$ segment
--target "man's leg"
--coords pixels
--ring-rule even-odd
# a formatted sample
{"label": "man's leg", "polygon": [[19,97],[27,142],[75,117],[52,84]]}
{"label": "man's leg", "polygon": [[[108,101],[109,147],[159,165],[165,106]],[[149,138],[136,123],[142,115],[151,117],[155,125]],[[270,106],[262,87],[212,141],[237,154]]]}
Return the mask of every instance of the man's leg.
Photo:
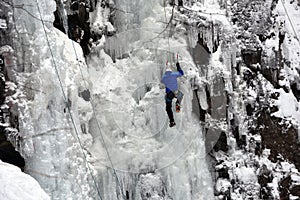
{"label": "man's leg", "polygon": [[177,99],[176,104],[181,104],[183,97],[183,93],[182,92],[178,90],[177,95]]}
{"label": "man's leg", "polygon": [[183,93],[182,92],[178,90],[176,97],[177,98],[176,105],[176,112],[180,112],[181,102],[183,98]]}
{"label": "man's leg", "polygon": [[175,121],[174,120],[172,109],[172,100],[171,102],[167,102],[166,100],[166,111],[168,115],[170,121],[170,123]]}
{"label": "man's leg", "polygon": [[172,110],[172,101],[175,96],[173,92],[168,92],[165,97],[166,105],[166,111],[168,115],[170,122],[170,127],[172,123],[173,125],[174,123],[174,118]]}

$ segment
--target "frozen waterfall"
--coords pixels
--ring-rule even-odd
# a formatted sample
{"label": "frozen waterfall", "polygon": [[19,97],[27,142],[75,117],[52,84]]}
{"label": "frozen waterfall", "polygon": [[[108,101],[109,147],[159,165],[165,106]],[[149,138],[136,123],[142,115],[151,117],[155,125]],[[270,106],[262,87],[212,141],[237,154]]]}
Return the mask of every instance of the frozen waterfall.
{"label": "frozen waterfall", "polygon": [[[117,0],[109,3],[123,11],[116,14],[115,21],[116,35],[109,37],[103,36],[86,62],[79,45],[68,39],[66,35],[54,28],[52,24],[56,5],[54,1],[40,0],[27,0],[25,5],[22,0],[13,0],[14,5],[22,5],[31,15],[21,9],[15,9],[13,14],[18,32],[16,36],[20,42],[16,44],[22,59],[22,70],[16,62],[16,78],[18,82],[36,89],[32,91],[25,89],[18,94],[21,100],[18,104],[19,110],[19,123],[22,153],[26,160],[26,172],[33,176],[53,199],[98,199],[95,182],[100,191],[101,199],[112,200],[128,198],[136,200],[149,199],[170,199],[179,200],[214,199],[214,192],[212,180],[206,160],[206,153],[202,126],[192,110],[193,91],[190,82],[199,73],[189,50],[189,43],[195,44],[195,37],[191,43],[185,35],[186,27],[173,23],[165,29],[174,9],[170,5],[158,0],[133,0]],[[175,65],[177,53],[179,57],[179,61],[186,75],[180,79],[180,89],[184,94],[182,113],[175,113],[176,127],[169,129],[167,116],[165,111],[164,90],[159,84],[167,58],[170,64]],[[108,22],[101,17],[103,10],[98,5],[93,13],[91,25],[99,26]],[[45,34],[41,20],[45,22]],[[67,99],[63,98],[62,90],[66,95]],[[84,148],[84,157],[80,146]],[[38,6],[41,8],[41,19]],[[77,138],[79,132],[80,145]],[[47,45],[47,35],[50,46]],[[50,50],[53,52],[53,60]],[[71,112],[66,111],[70,108]]]}
{"label": "frozen waterfall", "polygon": [[[163,1],[139,1],[133,2],[117,0],[114,5],[126,12],[117,12],[115,24],[118,31],[115,36],[106,39],[106,50],[101,50],[89,59],[88,63],[93,99],[96,105],[96,116],[91,119],[89,125],[89,130],[93,136],[93,146],[90,150],[96,159],[93,165],[97,168],[100,182],[103,187],[104,193],[104,199],[121,199],[119,187],[111,170],[105,166],[111,167],[101,143],[96,117],[100,121],[101,127],[111,158],[113,166],[116,170],[123,190],[129,199],[214,199],[211,176],[205,159],[206,155],[202,131],[199,121],[192,112],[192,106],[193,92],[189,80],[198,72],[189,51],[184,34],[180,30],[184,27],[175,27],[167,30],[157,37],[165,27],[171,16],[172,6],[164,6]],[[168,127],[168,119],[165,111],[164,94],[164,89],[160,88],[159,82],[167,59],[175,66],[175,54],[180,55],[179,61],[187,75],[181,80],[180,89],[184,94],[183,107],[182,112],[175,115],[177,126],[172,129]]]}

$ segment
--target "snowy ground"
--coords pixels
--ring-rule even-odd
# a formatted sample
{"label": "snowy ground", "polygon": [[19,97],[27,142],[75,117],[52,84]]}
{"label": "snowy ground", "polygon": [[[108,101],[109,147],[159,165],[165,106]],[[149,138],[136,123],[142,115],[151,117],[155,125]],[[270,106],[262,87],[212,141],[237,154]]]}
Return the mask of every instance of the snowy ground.
{"label": "snowy ground", "polygon": [[38,182],[30,176],[22,172],[21,171],[18,167],[5,163],[0,160],[0,199],[7,200],[50,200],[50,198],[40,186]]}

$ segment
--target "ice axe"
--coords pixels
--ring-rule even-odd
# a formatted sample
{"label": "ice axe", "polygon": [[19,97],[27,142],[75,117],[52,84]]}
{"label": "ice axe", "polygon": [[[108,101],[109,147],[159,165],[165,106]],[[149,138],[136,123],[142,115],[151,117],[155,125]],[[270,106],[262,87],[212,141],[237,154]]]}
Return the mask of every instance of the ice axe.
{"label": "ice axe", "polygon": [[[178,52],[176,55],[177,62],[179,63],[179,60],[180,56]],[[182,56],[181,59],[182,61]]]}

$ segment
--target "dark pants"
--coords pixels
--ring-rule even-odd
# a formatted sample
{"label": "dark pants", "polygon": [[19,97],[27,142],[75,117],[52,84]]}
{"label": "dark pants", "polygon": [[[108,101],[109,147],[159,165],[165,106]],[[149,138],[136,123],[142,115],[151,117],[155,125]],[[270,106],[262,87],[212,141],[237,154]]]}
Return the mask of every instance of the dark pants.
{"label": "dark pants", "polygon": [[175,95],[173,92],[170,92],[166,93],[165,99],[166,103],[166,111],[168,115],[170,122],[174,122],[174,118],[172,110],[172,102],[173,98],[175,98],[176,97],[177,99],[176,104],[180,104],[182,99],[183,95],[180,91],[178,91],[177,98]]}

